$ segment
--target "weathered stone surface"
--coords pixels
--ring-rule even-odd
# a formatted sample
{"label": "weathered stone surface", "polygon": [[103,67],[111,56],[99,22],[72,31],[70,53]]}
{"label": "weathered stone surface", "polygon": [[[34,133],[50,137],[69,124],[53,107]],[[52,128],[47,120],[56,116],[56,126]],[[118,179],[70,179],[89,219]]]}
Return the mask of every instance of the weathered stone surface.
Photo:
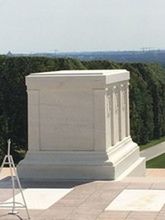
{"label": "weathered stone surface", "polygon": [[73,71],[65,71],[38,73],[27,76],[26,80],[28,96],[28,140],[29,150],[24,160],[18,165],[18,171],[21,178],[36,179],[45,179],[49,180],[58,179],[115,179],[130,174],[139,175],[143,175],[145,170],[144,159],[139,157],[139,148],[136,143],[132,142],[130,135],[129,118],[129,72],[125,70],[91,70]]}

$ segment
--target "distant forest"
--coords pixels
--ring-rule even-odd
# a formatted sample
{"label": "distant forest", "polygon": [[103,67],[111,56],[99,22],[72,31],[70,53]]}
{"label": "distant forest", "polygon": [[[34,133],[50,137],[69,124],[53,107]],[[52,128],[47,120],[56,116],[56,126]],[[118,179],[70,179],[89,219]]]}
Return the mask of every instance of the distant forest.
{"label": "distant forest", "polygon": [[[131,62],[146,63],[156,63],[161,64],[164,68],[165,66],[165,50],[152,50],[149,48],[144,48],[143,50],[135,51],[90,51],[84,52],[86,51],[74,52],[59,52],[57,51],[53,53],[43,53],[29,54],[29,56],[33,56],[55,58],[67,58],[78,59],[83,61],[96,60],[106,60],[116,62],[126,62],[133,63]],[[11,56],[27,56],[27,54],[13,54],[10,52],[6,55]]]}
{"label": "distant forest", "polygon": [[[60,53],[54,54],[54,56],[58,56],[59,55],[64,58],[64,57],[80,59],[81,60],[110,60],[116,62],[126,62],[133,63],[131,62],[150,63],[158,63],[165,67],[165,50],[148,50],[146,49],[139,51],[110,51],[82,52],[72,52]],[[47,56],[50,56],[50,54],[47,54]]]}
{"label": "distant forest", "polygon": [[6,142],[8,138],[12,138],[12,149],[15,160],[17,163],[21,158],[20,152],[27,149],[27,99],[25,81],[25,76],[33,72],[54,71],[60,70],[83,69],[125,69],[129,70],[131,74],[130,87],[130,111],[131,133],[133,140],[139,144],[144,144],[153,139],[156,139],[165,136],[165,69],[158,64],[132,63],[116,63],[104,60],[82,61],[70,58],[56,58],[34,57],[20,57],[0,56],[0,159],[1,161],[6,151]]}

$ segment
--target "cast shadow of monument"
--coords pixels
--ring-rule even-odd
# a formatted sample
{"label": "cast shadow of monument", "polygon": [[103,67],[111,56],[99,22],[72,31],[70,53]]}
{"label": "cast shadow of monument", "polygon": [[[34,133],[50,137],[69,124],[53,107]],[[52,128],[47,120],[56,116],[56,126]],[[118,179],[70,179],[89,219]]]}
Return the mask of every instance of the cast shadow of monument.
{"label": "cast shadow of monument", "polygon": [[[49,182],[50,181],[46,182],[45,180],[41,181],[35,181],[31,180],[27,181],[20,179],[22,188],[24,189],[29,188],[73,188],[77,186],[88,184],[92,183],[93,182],[98,180],[77,180],[57,181],[55,180],[54,182],[53,180]],[[12,189],[12,184],[11,177],[9,176],[6,177],[0,180],[0,189]],[[19,189],[16,179],[15,180],[15,188],[18,189]]]}

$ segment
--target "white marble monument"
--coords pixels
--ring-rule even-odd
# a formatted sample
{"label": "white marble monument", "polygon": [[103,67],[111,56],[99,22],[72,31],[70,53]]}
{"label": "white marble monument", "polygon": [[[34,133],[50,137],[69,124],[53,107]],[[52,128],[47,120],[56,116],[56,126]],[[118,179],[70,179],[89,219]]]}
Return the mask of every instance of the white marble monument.
{"label": "white marble monument", "polygon": [[139,147],[132,140],[130,136],[129,117],[129,72],[125,70],[87,70],[73,71],[64,71],[37,73],[27,76],[26,81],[28,97],[28,151],[24,160],[19,163],[18,167],[18,171],[21,178],[37,180],[45,180],[92,179],[116,179],[121,178],[127,175],[133,175],[137,176],[144,175],[145,169],[145,159],[139,156]]}

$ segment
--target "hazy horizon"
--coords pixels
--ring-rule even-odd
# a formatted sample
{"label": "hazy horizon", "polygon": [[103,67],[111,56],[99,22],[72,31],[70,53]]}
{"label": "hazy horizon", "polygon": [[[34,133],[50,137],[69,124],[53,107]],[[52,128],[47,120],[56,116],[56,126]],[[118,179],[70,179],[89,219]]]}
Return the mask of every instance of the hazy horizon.
{"label": "hazy horizon", "polygon": [[82,51],[86,52],[91,51],[131,51],[142,50],[142,48],[160,49],[164,50],[165,46],[164,47],[165,32],[163,28],[164,26],[164,16],[165,0],[125,0],[121,1],[117,0],[48,0],[0,0],[0,24],[1,28],[0,41],[0,54],[6,54],[9,50],[13,53],[37,53],[48,52],[48,53],[56,51],[63,52],[78,52]]}
{"label": "hazy horizon", "polygon": [[35,52],[37,51],[25,52],[13,52],[10,50],[6,52],[8,53],[0,53],[0,55],[4,55],[9,53],[18,55],[21,54],[25,54],[23,55],[30,54],[42,54],[46,53],[51,54],[51,53],[53,54],[58,53],[56,54],[65,53],[90,53],[101,52],[99,53],[106,52],[119,53],[126,52],[151,52],[155,51],[159,52],[163,51],[164,53],[165,49],[163,47],[162,49],[156,48],[158,49],[150,48],[140,48],[140,49],[120,50],[85,50],[75,51],[77,50],[73,51],[39,51]]}

